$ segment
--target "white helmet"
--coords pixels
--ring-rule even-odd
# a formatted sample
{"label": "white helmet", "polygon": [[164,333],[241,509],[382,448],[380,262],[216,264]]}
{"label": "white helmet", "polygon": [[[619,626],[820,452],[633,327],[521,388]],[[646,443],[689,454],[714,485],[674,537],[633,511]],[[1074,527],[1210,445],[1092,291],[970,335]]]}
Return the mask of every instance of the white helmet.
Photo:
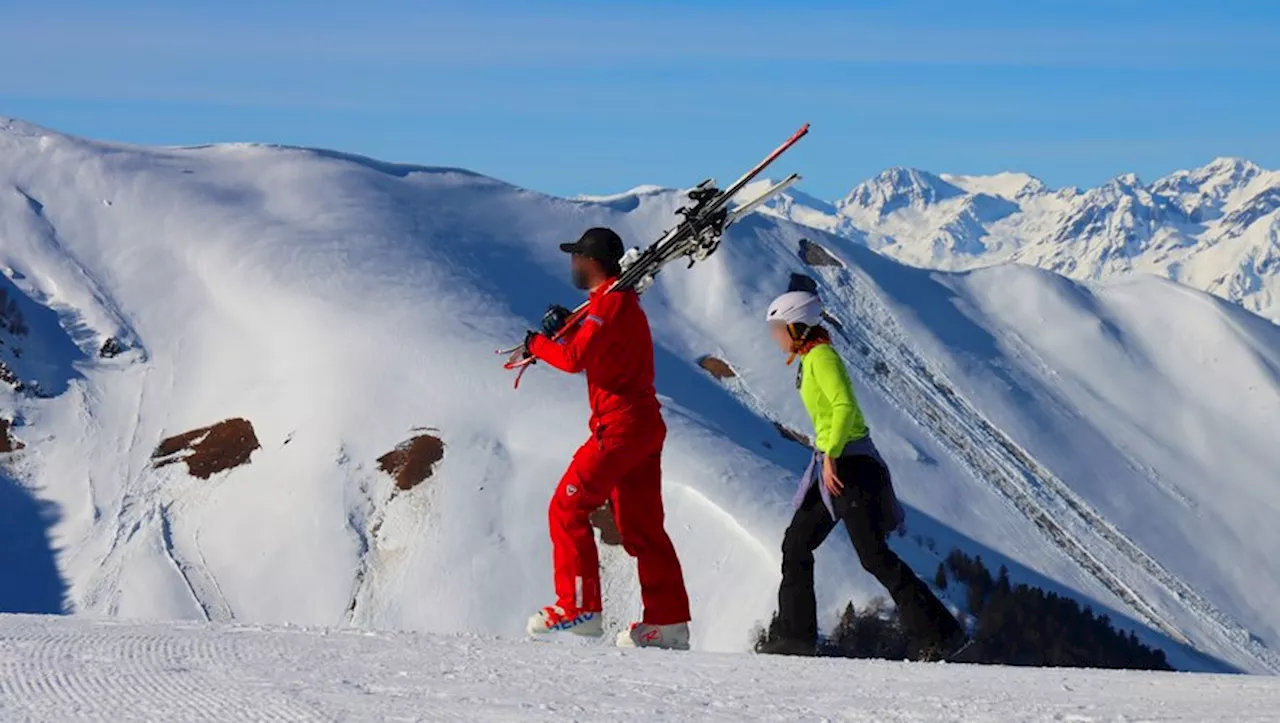
{"label": "white helmet", "polygon": [[822,303],[816,294],[806,291],[791,291],[781,295],[771,303],[766,316],[767,321],[779,321],[788,325],[795,324],[802,324],[808,326],[817,326],[821,321]]}

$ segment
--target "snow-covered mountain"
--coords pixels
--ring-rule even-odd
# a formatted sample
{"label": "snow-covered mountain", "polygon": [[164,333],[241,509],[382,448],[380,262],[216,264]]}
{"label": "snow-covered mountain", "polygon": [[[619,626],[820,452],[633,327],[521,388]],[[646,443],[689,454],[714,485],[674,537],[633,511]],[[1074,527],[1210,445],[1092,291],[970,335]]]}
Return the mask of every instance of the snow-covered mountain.
{"label": "snow-covered mountain", "polygon": [[[328,151],[248,145],[153,149],[80,140],[12,120],[0,125],[0,282],[7,296],[0,352],[13,381],[0,387],[0,417],[7,419],[0,498],[0,611],[73,612],[124,617],[356,626],[520,636],[526,614],[552,597],[544,505],[586,427],[583,381],[535,368],[516,392],[492,351],[519,338],[549,303],[575,300],[557,243],[599,223],[646,244],[669,223],[682,195],[653,189],[584,201],[547,197],[462,170],[398,165]],[[696,649],[741,650],[771,611],[793,480],[808,454],[774,427],[807,428],[792,377],[762,328],[763,308],[795,272],[817,279],[875,434],[908,508],[908,534],[892,544],[924,575],[954,546],[1010,569],[1011,577],[1087,601],[1188,669],[1280,671],[1280,576],[1273,553],[1280,545],[1280,454],[1272,432],[1280,422],[1280,327],[1198,292],[1148,277],[1095,289],[1018,265],[954,275],[903,266],[850,240],[773,217],[755,215],[732,229],[720,251],[700,266],[668,270],[644,297],[658,344],[658,382],[671,432],[664,460],[669,528],[683,560],[694,603]],[[821,605],[825,612],[881,594],[840,540],[819,552]],[[618,627],[638,611],[633,568],[621,550],[607,547],[604,558],[609,624]],[[698,364],[710,354],[733,373],[717,380]]]}
{"label": "snow-covered mountain", "polygon": [[960,270],[1013,262],[1037,266],[1081,280],[1103,280],[1135,272],[1154,274],[1212,293],[1276,321],[1280,321],[1280,172],[1265,170],[1242,159],[1220,158],[1197,170],[1177,172],[1146,185],[1131,173],[1120,176],[1097,188],[1053,190],[1027,174],[1003,173],[989,176],[937,175],[915,169],[893,168],[856,186],[847,196],[832,204],[794,193],[773,203],[770,211],[791,220],[852,238],[905,263],[931,268]]}

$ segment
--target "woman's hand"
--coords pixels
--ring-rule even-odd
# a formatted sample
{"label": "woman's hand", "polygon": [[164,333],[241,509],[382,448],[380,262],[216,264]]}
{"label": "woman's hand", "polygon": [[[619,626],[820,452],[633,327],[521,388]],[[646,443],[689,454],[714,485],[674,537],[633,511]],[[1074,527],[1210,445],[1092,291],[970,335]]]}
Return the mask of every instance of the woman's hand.
{"label": "woman's hand", "polygon": [[832,496],[841,496],[844,486],[842,481],[838,478],[835,461],[830,456],[824,456],[822,473],[823,477],[823,484]]}

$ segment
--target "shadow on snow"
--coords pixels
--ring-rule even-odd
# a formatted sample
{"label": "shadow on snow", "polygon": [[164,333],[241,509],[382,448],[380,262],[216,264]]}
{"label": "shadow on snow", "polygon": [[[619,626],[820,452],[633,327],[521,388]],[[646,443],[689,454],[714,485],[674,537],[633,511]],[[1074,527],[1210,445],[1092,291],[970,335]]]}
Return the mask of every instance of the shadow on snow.
{"label": "shadow on snow", "polygon": [[55,552],[50,539],[49,530],[58,517],[55,505],[35,499],[28,490],[7,475],[0,472],[0,613],[60,614],[66,611],[67,587],[57,569]]}

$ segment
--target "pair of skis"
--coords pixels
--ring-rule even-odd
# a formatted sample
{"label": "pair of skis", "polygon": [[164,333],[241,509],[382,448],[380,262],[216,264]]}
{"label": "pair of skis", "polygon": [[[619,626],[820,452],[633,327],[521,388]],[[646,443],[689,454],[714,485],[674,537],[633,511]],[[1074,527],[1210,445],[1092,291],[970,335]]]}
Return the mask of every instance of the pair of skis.
{"label": "pair of skis", "polygon": [[[651,286],[656,276],[666,264],[680,258],[688,258],[690,266],[707,258],[716,251],[726,229],[796,183],[801,177],[793,173],[750,200],[732,209],[727,208],[733,197],[808,133],[807,123],[781,145],[725,189],[721,191],[710,178],[688,192],[691,204],[676,210],[683,219],[643,251],[633,247],[622,260],[623,271],[606,293],[631,289],[641,294]],[[586,314],[587,306],[585,302],[574,310],[553,338],[558,340],[579,323]],[[524,373],[535,360],[531,357],[509,359],[503,368],[518,371],[514,382],[517,389]],[[498,354],[511,355],[522,349],[519,345],[508,350],[498,350]]]}

